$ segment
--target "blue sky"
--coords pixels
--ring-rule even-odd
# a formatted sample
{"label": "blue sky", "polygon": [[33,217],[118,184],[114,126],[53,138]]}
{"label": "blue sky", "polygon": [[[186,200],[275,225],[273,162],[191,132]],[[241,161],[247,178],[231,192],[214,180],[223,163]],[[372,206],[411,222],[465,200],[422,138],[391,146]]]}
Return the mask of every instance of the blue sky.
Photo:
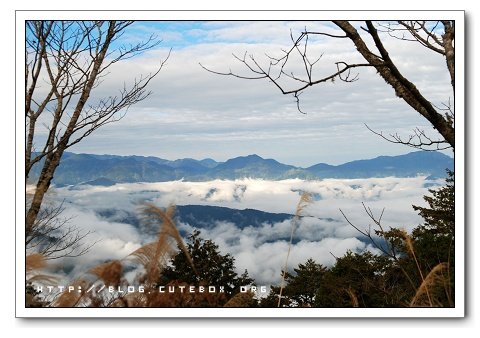
{"label": "blue sky", "polygon": [[[229,158],[255,153],[266,158],[274,158],[284,163],[306,166],[321,162],[336,164],[357,159],[406,153],[413,150],[404,146],[391,144],[368,131],[365,123],[375,130],[407,136],[415,127],[424,128],[432,137],[437,135],[426,121],[395,95],[392,89],[371,69],[359,69],[359,80],[353,83],[334,82],[319,85],[308,89],[301,95],[302,114],[297,111],[294,97],[282,95],[273,84],[263,80],[250,81],[212,74],[201,68],[199,62],[211,69],[223,72],[231,70],[240,74],[249,74],[232,55],[253,55],[263,66],[268,64],[265,54],[280,56],[281,50],[290,47],[290,30],[296,37],[302,29],[336,32],[328,22],[291,22],[269,21],[201,22],[183,21],[169,22],[139,21],[130,26],[118,43],[135,43],[153,34],[163,41],[156,48],[134,58],[115,64],[110,74],[91,97],[92,103],[104,96],[115,94],[124,82],[128,84],[136,76],[152,72],[172,47],[172,52],[166,66],[150,84],[151,97],[131,108],[121,121],[105,126],[71,149],[76,152],[127,155],[151,155],[169,159],[190,157],[198,159],[207,158],[223,161]],[[426,50],[418,44],[385,38],[385,43],[401,71],[437,106],[453,98],[445,63],[441,56]],[[335,70],[335,61],[362,61],[349,40],[322,37],[311,41],[310,48],[312,59],[321,55],[315,75],[321,76]],[[301,75],[301,65],[293,59],[290,70]]]}

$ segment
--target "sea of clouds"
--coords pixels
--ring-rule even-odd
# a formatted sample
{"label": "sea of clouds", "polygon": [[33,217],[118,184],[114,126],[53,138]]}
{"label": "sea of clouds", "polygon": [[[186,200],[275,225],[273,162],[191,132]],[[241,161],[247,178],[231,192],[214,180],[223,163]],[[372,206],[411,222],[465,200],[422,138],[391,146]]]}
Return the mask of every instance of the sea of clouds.
{"label": "sea of clouds", "polygon": [[[421,176],[413,178],[326,179],[315,181],[306,181],[298,179],[271,181],[254,179],[218,180],[203,182],[174,181],[170,182],[117,184],[109,187],[97,186],[77,186],[52,189],[47,198],[63,202],[65,207],[64,217],[72,217],[71,222],[82,231],[93,232],[87,237],[88,244],[98,241],[86,255],[55,262],[58,267],[66,267],[70,278],[80,275],[96,264],[107,260],[123,258],[153,238],[135,225],[116,221],[98,215],[97,211],[111,209],[126,215],[138,212],[140,207],[147,202],[162,207],[170,205],[210,205],[241,209],[250,208],[268,212],[294,214],[302,192],[312,193],[313,200],[302,212],[302,217],[294,228],[295,239],[287,265],[291,269],[311,258],[327,267],[349,250],[356,252],[375,250],[342,216],[340,208],[350,221],[361,229],[366,229],[373,224],[366,214],[362,203],[378,216],[383,212],[382,223],[386,229],[390,226],[409,230],[421,223],[421,219],[411,205],[424,205],[423,196],[429,192],[427,186],[443,183],[439,181],[430,182]],[[259,285],[279,284],[281,270],[285,263],[292,224],[290,220],[281,222],[241,228],[230,222],[218,222],[207,229],[201,229],[201,237],[214,240],[223,254],[229,253],[234,256],[237,270],[240,274],[246,269]],[[178,228],[189,234],[194,230],[190,224],[179,223]]]}

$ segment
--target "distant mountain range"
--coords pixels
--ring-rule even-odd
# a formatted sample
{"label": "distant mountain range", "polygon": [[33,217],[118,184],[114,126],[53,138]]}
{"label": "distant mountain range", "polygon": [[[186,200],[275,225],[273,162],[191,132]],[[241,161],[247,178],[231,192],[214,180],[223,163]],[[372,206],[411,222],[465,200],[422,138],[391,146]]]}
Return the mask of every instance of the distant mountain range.
{"label": "distant mountain range", "polygon": [[[453,169],[454,162],[452,158],[440,152],[433,152],[419,151],[403,155],[395,156],[382,156],[371,159],[348,162],[340,165],[332,165],[320,163],[307,168],[297,167],[281,163],[273,159],[265,159],[257,155],[242,156],[230,159],[225,162],[217,162],[211,159],[196,160],[188,158],[171,161],[155,157],[102,155],[65,153],[52,181],[58,186],[83,184],[107,186],[118,183],[149,182],[156,182],[178,180],[183,179],[187,181],[206,181],[216,179],[237,179],[246,177],[273,180],[277,180],[293,178],[310,179],[339,178],[361,178],[394,176],[399,177],[413,177],[419,175],[425,175],[431,178],[446,177],[446,168]],[[42,163],[38,163],[31,171],[30,180],[34,182],[39,175]]]}
{"label": "distant mountain range", "polygon": [[[187,224],[195,228],[202,229],[200,228],[210,229],[214,227],[216,222],[227,222],[235,224],[238,228],[242,229],[249,226],[258,227],[265,223],[269,225],[291,219],[295,215],[284,213],[273,213],[252,209],[234,209],[225,207],[204,205],[178,205],[175,209],[175,213],[174,217],[175,221]],[[99,217],[110,222],[117,222],[130,224],[140,229],[143,225],[141,219],[137,213],[118,209],[100,209],[94,211]]]}
{"label": "distant mountain range", "polygon": [[[234,209],[226,207],[203,205],[177,205],[173,219],[177,225],[186,224],[195,229],[213,229],[220,223],[229,223],[234,224],[236,228],[243,229],[249,227],[258,228],[264,225],[271,226],[275,224],[291,220],[294,216],[293,214],[283,213],[274,213],[262,211],[254,209]],[[158,232],[156,225],[149,222],[142,222],[142,217],[136,213],[118,209],[113,208],[109,209],[99,209],[95,210],[96,215],[102,219],[109,222],[116,222],[129,224],[139,229],[141,233],[155,236]],[[288,232],[283,234],[276,234],[272,235],[272,241],[283,240],[288,240],[290,233]],[[179,230],[182,236],[188,236],[190,231],[180,226]],[[293,242],[296,243],[303,238],[301,233],[294,234]],[[334,219],[330,218],[317,219],[323,222],[336,222]]]}

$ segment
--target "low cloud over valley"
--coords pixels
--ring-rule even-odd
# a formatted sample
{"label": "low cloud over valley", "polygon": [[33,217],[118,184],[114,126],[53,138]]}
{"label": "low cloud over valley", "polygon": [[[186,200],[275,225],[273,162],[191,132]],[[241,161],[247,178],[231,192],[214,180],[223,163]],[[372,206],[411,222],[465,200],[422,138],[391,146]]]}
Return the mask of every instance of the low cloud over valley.
{"label": "low cloud over valley", "polygon": [[[188,205],[225,207],[232,209],[253,209],[274,214],[288,214],[293,216],[301,194],[306,191],[312,194],[313,200],[303,211],[294,233],[294,239],[289,262],[289,269],[311,258],[324,265],[331,266],[336,258],[348,251],[376,250],[346,222],[339,209],[343,211],[351,221],[362,229],[367,229],[371,222],[363,209],[362,202],[378,216],[385,207],[382,223],[386,226],[402,227],[409,230],[418,225],[422,221],[412,208],[411,204],[424,205],[422,196],[427,193],[427,186],[440,184],[441,180],[428,182],[423,176],[413,178],[328,179],[315,181],[295,179],[279,181],[250,179],[195,182],[173,181],[169,182],[117,184],[109,187],[84,185],[58,188],[49,195],[50,200],[64,201],[65,210],[64,216],[73,218],[71,222],[84,231],[94,231],[88,237],[88,242],[99,241],[86,255],[63,262],[72,277],[103,261],[123,258],[143,244],[151,240],[151,235],[138,224],[138,209],[146,202],[162,207],[172,204],[180,206]],[[246,268],[258,284],[279,284],[280,272],[285,261],[292,224],[290,218],[277,222],[264,222],[260,224],[236,224],[235,219],[217,219],[212,215],[213,223],[200,229],[202,238],[214,240],[223,254],[230,253],[235,257],[237,270],[242,273]],[[196,225],[183,219],[177,219],[177,225],[183,234],[190,234]]]}

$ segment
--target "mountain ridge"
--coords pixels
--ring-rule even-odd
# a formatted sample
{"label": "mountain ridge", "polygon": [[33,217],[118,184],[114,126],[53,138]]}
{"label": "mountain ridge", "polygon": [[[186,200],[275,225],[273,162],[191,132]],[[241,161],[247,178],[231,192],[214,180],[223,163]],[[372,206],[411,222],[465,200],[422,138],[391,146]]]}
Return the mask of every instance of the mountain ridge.
{"label": "mountain ridge", "polygon": [[[453,169],[454,159],[440,152],[430,152],[418,151],[402,155],[392,156],[383,155],[370,159],[355,160],[338,165],[319,163],[306,168],[285,164],[272,159],[265,159],[255,154],[235,157],[224,162],[218,162],[212,159],[197,160],[189,158],[173,160],[173,161],[151,156],[140,156],[136,155],[128,156],[65,153],[55,175],[53,182],[58,186],[82,184],[99,185],[111,185],[117,183],[156,182],[177,180],[204,181],[216,179],[236,179],[248,177],[261,179],[276,180],[295,178],[306,179],[313,179],[336,178],[341,179],[397,176],[398,177],[412,177],[420,175],[424,175],[430,178],[442,178],[446,176],[446,168]],[[30,180],[35,181],[39,174],[41,162],[32,168]]]}

